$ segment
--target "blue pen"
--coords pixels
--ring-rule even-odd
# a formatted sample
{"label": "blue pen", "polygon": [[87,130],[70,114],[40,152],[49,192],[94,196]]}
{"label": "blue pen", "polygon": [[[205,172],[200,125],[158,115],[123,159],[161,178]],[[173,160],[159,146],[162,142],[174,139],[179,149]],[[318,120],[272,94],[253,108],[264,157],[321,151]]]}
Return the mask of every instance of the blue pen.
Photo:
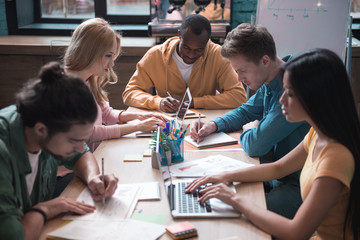
{"label": "blue pen", "polygon": [[163,132],[165,132],[168,136],[169,134],[168,129],[165,127],[164,129],[163,127]]}
{"label": "blue pen", "polygon": [[163,132],[165,132],[168,136],[170,132],[170,127],[169,122],[166,122],[166,126],[167,127],[163,128]]}

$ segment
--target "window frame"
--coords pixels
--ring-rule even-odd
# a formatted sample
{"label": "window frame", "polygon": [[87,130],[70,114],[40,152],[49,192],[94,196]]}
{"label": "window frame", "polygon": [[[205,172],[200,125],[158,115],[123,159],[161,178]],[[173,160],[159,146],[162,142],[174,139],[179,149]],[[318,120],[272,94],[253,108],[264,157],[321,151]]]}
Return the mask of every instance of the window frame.
{"label": "window frame", "polygon": [[[41,0],[33,0],[32,3],[27,2],[26,4],[32,5],[32,9],[19,10],[26,13],[25,15],[29,15],[25,21],[27,23],[19,26],[19,20],[17,4],[25,3],[26,0],[12,0],[5,2],[8,30],[8,35],[71,35],[71,32],[85,19],[73,19],[45,18],[41,17]],[[106,14],[106,0],[95,0],[94,3],[95,17],[100,17],[108,21],[113,27],[124,35],[129,36],[148,37],[148,31],[147,24],[151,21],[150,10],[148,15],[112,15]]]}

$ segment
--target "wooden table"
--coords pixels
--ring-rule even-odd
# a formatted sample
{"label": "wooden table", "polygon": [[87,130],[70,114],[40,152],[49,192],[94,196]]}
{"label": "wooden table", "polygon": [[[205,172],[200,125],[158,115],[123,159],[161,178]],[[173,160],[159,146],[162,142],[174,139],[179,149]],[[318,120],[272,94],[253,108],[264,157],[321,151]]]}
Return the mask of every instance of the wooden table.
{"label": "wooden table", "polygon": [[[119,183],[135,183],[155,181],[161,182],[161,176],[159,170],[151,168],[151,157],[144,157],[142,162],[123,162],[123,158],[125,154],[142,154],[144,149],[149,146],[149,138],[135,138],[135,134],[130,134],[119,139],[103,141],[101,145],[95,150],[94,155],[100,164],[101,157],[105,159],[105,172],[114,173],[119,179]],[[161,201],[139,201],[134,211],[136,213],[167,215],[167,224],[181,221],[188,220],[198,229],[198,239],[225,239],[250,239],[254,240],[261,239],[271,239],[270,235],[257,228],[244,217],[232,219],[174,219],[171,217],[169,205],[166,197],[165,190],[161,184]],[[250,163],[258,164],[258,159],[251,158],[243,151],[238,149],[233,151],[223,151],[219,150],[205,151],[185,151],[185,161],[193,160],[216,154],[222,154],[229,157]],[[250,199],[261,207],[266,208],[264,193],[262,183],[247,183],[236,185],[237,192]],[[76,198],[85,187],[76,177],[63,192],[61,196]],[[46,239],[46,233],[55,230],[62,222],[61,218],[51,220],[47,223],[40,239]],[[203,121],[210,121],[215,117],[223,114],[229,110],[198,110],[207,116]],[[172,239],[165,234],[159,239]],[[128,111],[133,111],[133,108]]]}

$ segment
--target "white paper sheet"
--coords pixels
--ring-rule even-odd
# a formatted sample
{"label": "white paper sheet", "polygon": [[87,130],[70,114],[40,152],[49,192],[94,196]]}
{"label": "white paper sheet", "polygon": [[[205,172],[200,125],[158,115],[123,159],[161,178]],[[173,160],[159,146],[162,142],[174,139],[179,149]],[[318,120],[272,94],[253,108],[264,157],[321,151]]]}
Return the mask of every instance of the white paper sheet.
{"label": "white paper sheet", "polygon": [[77,219],[86,220],[103,220],[120,221],[126,219],[130,217],[137,203],[139,197],[141,193],[141,189],[139,185],[133,184],[119,184],[114,194],[110,199],[106,200],[104,207],[101,202],[94,202],[87,187],[81,193],[77,199],[77,201],[96,206],[95,212],[80,216],[78,215],[65,215],[62,219],[69,220]]}
{"label": "white paper sheet", "polygon": [[147,222],[134,220],[130,219],[131,220],[115,221],[100,221],[102,220],[90,221],[74,220],[62,227],[48,234],[50,236],[67,239],[82,240],[84,239],[91,240],[119,239],[124,240],[152,239],[156,239],[165,233],[165,226],[158,224]]}
{"label": "white paper sheet", "polygon": [[212,175],[220,173],[226,171],[230,171],[243,168],[254,166],[253,164],[246,163],[238,160],[221,155],[212,155],[205,158],[200,159],[192,161],[182,163],[170,166],[170,171],[172,176],[181,177],[199,177],[207,175]]}
{"label": "white paper sheet", "polygon": [[160,200],[161,196],[160,195],[160,189],[159,182],[145,182],[141,183],[136,184],[141,187],[142,190],[140,196],[138,200]]}

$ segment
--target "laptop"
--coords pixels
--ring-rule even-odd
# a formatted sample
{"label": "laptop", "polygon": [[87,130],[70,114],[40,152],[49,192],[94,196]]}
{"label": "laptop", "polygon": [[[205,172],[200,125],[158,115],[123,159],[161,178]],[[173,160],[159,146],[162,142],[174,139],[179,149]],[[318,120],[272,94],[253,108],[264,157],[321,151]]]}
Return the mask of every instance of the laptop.
{"label": "laptop", "polygon": [[[203,186],[195,192],[191,193],[185,193],[184,189],[193,179],[180,180],[178,179],[172,179],[168,165],[162,166],[160,162],[161,160],[160,153],[156,152],[153,156],[157,158],[158,167],[162,176],[162,184],[165,189],[171,212],[171,215],[175,218],[236,218],[241,216],[241,213],[236,210],[231,206],[225,203],[220,200],[213,198],[209,200],[205,203],[201,205],[197,200],[202,196],[198,191],[206,186]],[[231,186],[232,190],[235,192],[234,186]]]}
{"label": "laptop", "polygon": [[[184,121],[185,117],[189,110],[190,104],[192,100],[192,97],[189,88],[187,88],[180,104],[178,111],[176,112],[175,123],[175,128],[180,129]],[[179,121],[180,119],[180,123]]]}
{"label": "laptop", "polygon": [[186,115],[187,116],[193,115],[197,114],[194,111],[188,110],[190,104],[188,104],[192,101],[192,97],[189,89],[188,86],[184,94],[178,110],[174,113],[164,113],[167,115],[172,117],[176,117],[176,119],[181,118],[179,119],[184,119]]}

